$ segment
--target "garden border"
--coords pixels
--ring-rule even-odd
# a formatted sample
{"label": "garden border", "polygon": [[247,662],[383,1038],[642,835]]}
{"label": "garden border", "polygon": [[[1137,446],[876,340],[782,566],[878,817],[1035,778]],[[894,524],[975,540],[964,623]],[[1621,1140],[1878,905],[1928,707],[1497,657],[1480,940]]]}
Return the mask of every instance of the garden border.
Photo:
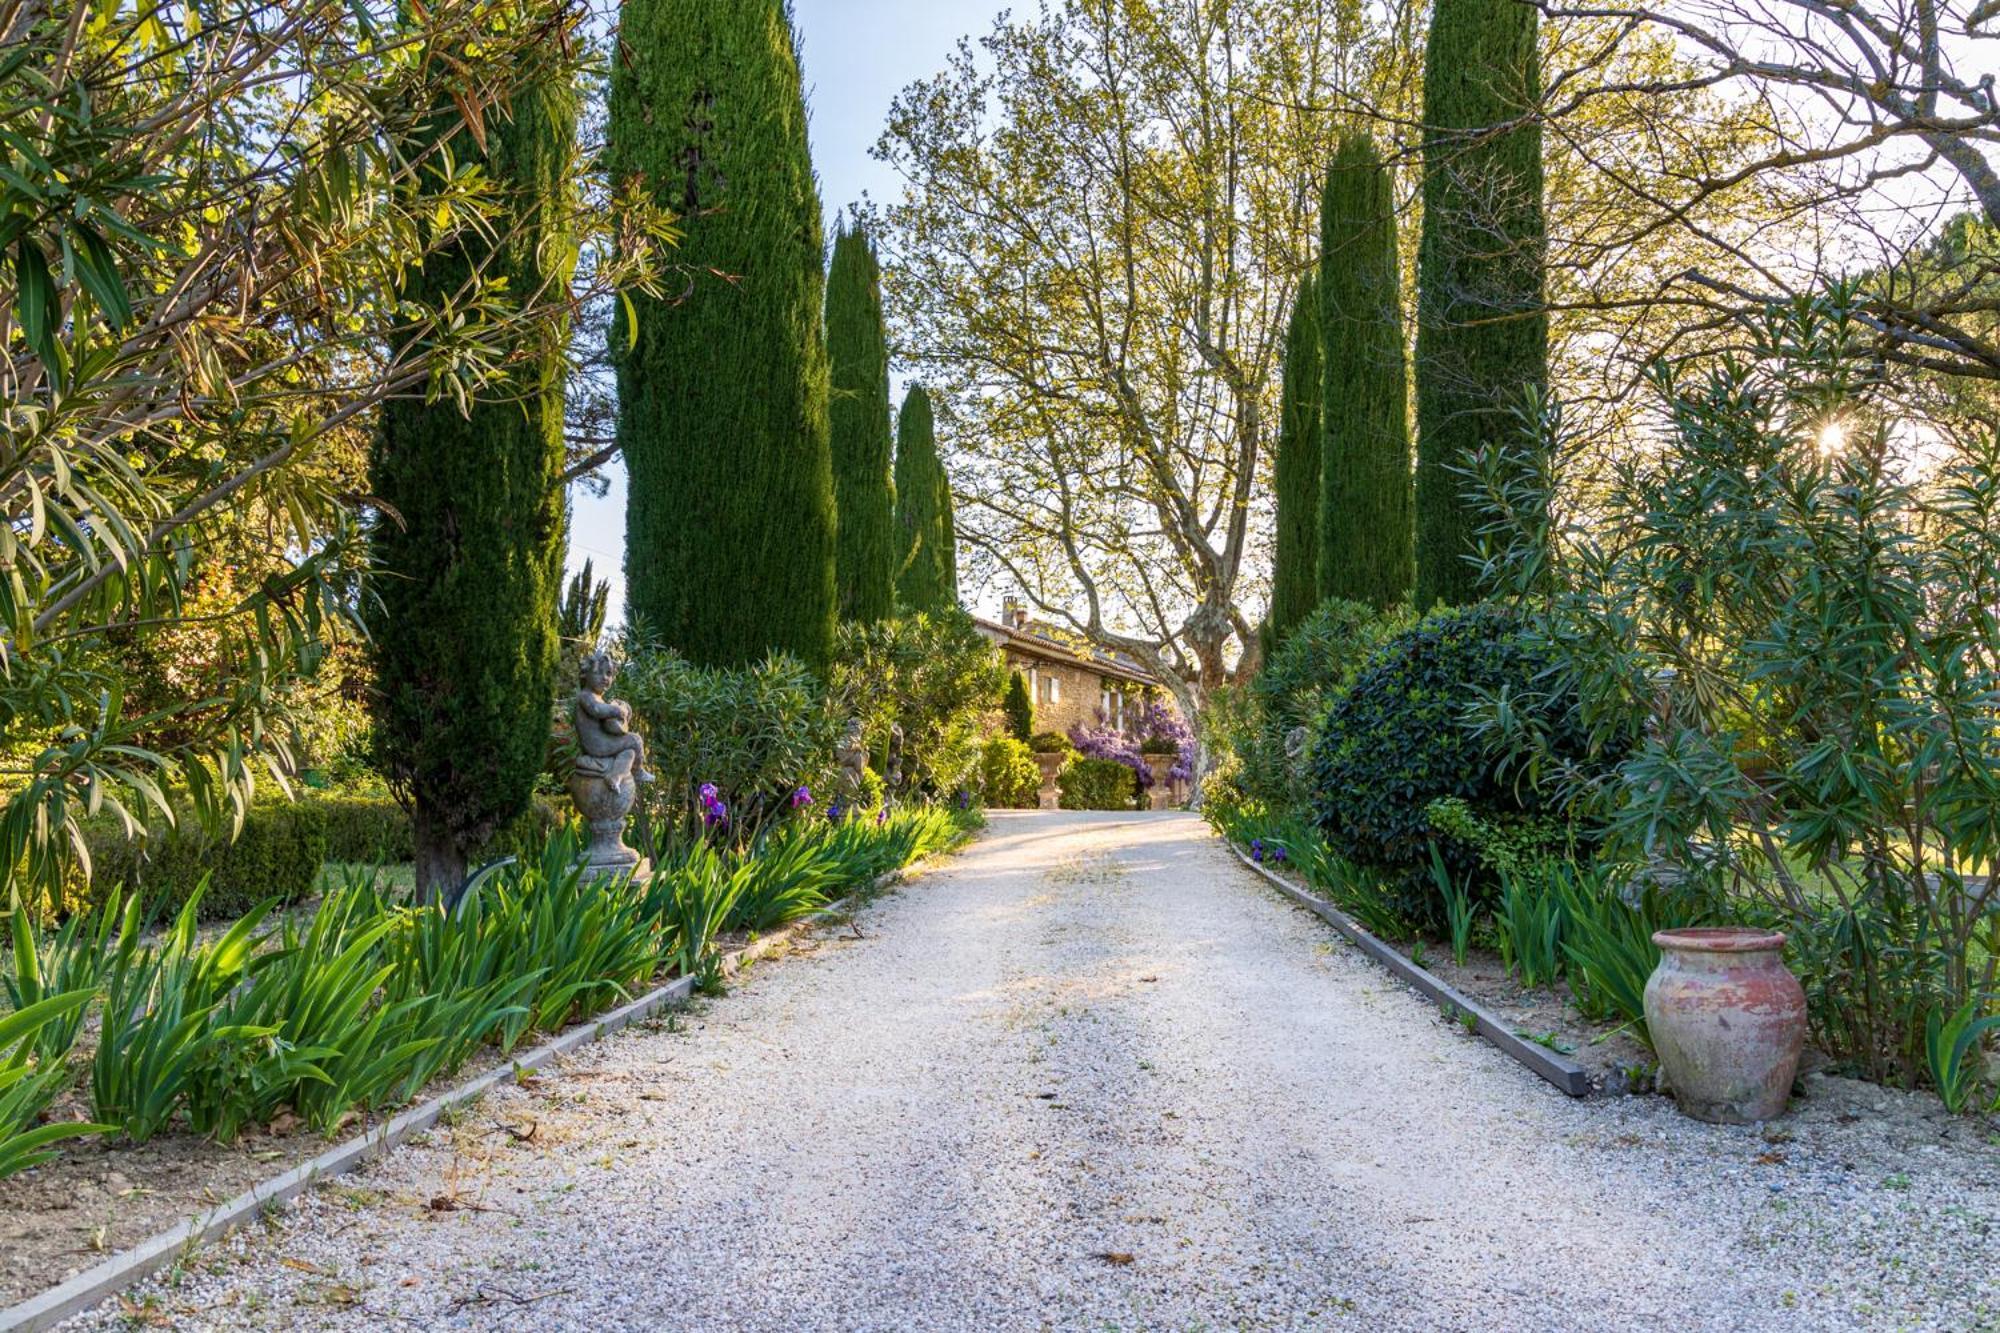
{"label": "garden border", "polygon": [[1586,1069],[1579,1063],[1517,1035],[1499,1016],[1456,989],[1351,920],[1334,904],[1310,894],[1254,860],[1231,840],[1223,839],[1240,861],[1299,905],[1321,917],[1358,948],[1400,978],[1440,1004],[1471,1015],[1478,1031],[1489,1043],[1570,1097],[1583,1098],[1596,1092]]}
{"label": "garden border", "polygon": [[[378,1126],[260,1184],[206,1214],[193,1217],[0,1312],[0,1333],[37,1333],[83,1313],[109,1297],[173,1264],[183,1255],[296,1198],[319,1183],[356,1170],[430,1128],[452,1110],[475,1101],[506,1082],[553,1065],[560,1058],[690,999],[695,979],[682,977],[404,1112]],[[724,975],[733,975],[787,943],[808,925],[843,914],[907,877],[921,862],[885,873],[867,886],[754,940],[722,960]]]}

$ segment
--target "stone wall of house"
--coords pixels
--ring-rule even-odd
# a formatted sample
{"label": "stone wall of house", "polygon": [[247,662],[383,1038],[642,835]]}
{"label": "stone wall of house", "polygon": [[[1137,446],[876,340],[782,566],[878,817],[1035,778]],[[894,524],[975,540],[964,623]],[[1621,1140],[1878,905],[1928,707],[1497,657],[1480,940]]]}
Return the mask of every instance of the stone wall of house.
{"label": "stone wall of house", "polygon": [[1108,711],[1112,725],[1122,723],[1127,730],[1136,726],[1144,708],[1139,687],[1125,682],[1116,682],[1118,689],[1107,689],[1107,678],[1094,668],[1008,652],[1009,667],[1027,677],[1035,711],[1034,730],[1067,733],[1074,727],[1094,728],[1106,724],[1099,719]]}

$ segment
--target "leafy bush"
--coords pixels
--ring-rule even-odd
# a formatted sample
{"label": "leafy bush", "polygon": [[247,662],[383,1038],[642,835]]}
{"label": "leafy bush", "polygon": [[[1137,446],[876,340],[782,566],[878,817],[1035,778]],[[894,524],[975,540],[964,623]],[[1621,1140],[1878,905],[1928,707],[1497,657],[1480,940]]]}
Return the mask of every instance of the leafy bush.
{"label": "leafy bush", "polygon": [[842,717],[861,716],[872,754],[886,755],[892,725],[903,729],[903,794],[946,797],[969,786],[977,771],[984,721],[1000,702],[1008,681],[1000,655],[969,615],[956,607],[867,623],[850,623],[840,627],[831,677],[835,711]]}
{"label": "leafy bush", "polygon": [[[1548,692],[1543,683],[1556,668],[1555,652],[1526,636],[1515,616],[1490,606],[1438,613],[1390,641],[1372,658],[1328,712],[1313,751],[1314,816],[1328,841],[1356,863],[1383,875],[1393,887],[1400,912],[1425,928],[1439,925],[1442,906],[1432,874],[1430,845],[1435,838],[1453,874],[1468,875],[1481,869],[1476,851],[1457,839],[1438,835],[1428,813],[1433,801],[1456,796],[1480,820],[1503,822],[1558,813],[1558,802],[1504,750],[1497,752],[1476,729],[1470,712],[1485,697],[1536,708],[1549,749],[1563,762],[1575,767],[1616,765],[1624,749],[1602,755],[1576,716],[1575,696]],[[1491,875],[1474,881],[1490,889]]]}
{"label": "leafy bush", "polygon": [[1073,753],[1075,748],[1070,738],[1058,732],[1046,731],[1034,734],[1028,742],[1030,750],[1037,754],[1058,753]]}
{"label": "leafy bush", "polygon": [[[1536,685],[1535,695],[1574,691],[1594,732],[1613,737],[1637,715],[1652,718],[1647,740],[1614,772],[1575,784],[1622,855],[1679,857],[1699,845],[1737,915],[1761,914],[1787,931],[1806,992],[1814,1039],[1835,1058],[1872,1076],[1913,1082],[1931,1074],[1930,1017],[1993,1009],[2000,923],[1978,888],[2000,845],[2000,757],[1991,722],[2000,679],[2000,441],[1989,420],[1938,409],[1937,397],[1883,367],[1863,297],[1837,288],[1768,312],[1736,355],[1656,367],[1648,415],[1662,424],[1655,439],[1621,454],[1607,476],[1602,452],[1551,408],[1518,446],[1485,451],[1469,479],[1489,497],[1486,542],[1496,580],[1531,608],[1540,638],[1562,645],[1567,670]],[[1567,705],[1524,697],[1486,722],[1554,777],[1538,717],[1557,723],[1558,746],[1571,744]],[[1588,476],[1592,522],[1564,524],[1569,495]]]}
{"label": "leafy bush", "polygon": [[1135,808],[1138,789],[1133,770],[1125,764],[1103,758],[1080,758],[1067,766],[1058,777],[1061,809],[1070,810],[1131,810]]}
{"label": "leafy bush", "polygon": [[790,795],[803,785],[821,791],[832,766],[837,729],[815,676],[794,659],[776,655],[755,666],[739,669],[699,668],[672,651],[638,642],[628,645],[628,659],[619,676],[615,693],[630,702],[648,745],[648,762],[659,781],[644,788],[647,812],[671,828],[697,808],[699,789],[712,782],[731,811],[748,826],[789,807]]}
{"label": "leafy bush", "polygon": [[1310,756],[1293,757],[1291,737],[1303,727],[1308,737],[1317,735],[1326,712],[1381,644],[1409,627],[1413,619],[1403,607],[1384,612],[1358,602],[1334,598],[1323,602],[1285,637],[1247,688],[1245,701],[1249,715],[1236,744],[1243,758],[1245,789],[1258,798],[1302,809],[1311,808]]}
{"label": "leafy bush", "polygon": [[986,742],[982,755],[982,788],[986,803],[994,807],[1024,809],[1038,805],[1041,774],[1040,768],[1027,744],[1010,736],[994,736]]}

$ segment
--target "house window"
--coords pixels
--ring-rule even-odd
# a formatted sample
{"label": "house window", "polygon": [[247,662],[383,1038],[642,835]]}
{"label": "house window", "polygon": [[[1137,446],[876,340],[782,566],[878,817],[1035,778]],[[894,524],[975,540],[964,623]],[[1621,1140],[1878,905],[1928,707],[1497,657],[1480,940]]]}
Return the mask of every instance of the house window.
{"label": "house window", "polygon": [[1059,703],[1061,699],[1060,680],[1052,675],[1044,678],[1044,702],[1051,704]]}

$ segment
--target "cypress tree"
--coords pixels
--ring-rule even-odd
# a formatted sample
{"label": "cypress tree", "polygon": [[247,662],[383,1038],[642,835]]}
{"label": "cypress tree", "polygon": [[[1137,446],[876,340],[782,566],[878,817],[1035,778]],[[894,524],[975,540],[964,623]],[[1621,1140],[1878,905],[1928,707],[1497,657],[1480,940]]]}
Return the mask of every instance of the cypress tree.
{"label": "cypress tree", "polygon": [[1462,498],[1467,453],[1519,429],[1513,409],[1548,379],[1541,132],[1534,115],[1540,95],[1536,8],[1519,0],[1436,0],[1426,53],[1423,149],[1424,212],[1419,251],[1419,293],[1416,359],[1418,442],[1416,485],[1416,604],[1464,604],[1477,599],[1477,571],[1466,559],[1475,549],[1477,519]]}
{"label": "cypress tree", "polygon": [[896,558],[887,339],[882,309],[880,271],[873,247],[863,229],[841,226],[834,243],[826,299],[826,332],[831,376],[830,435],[837,518],[836,581],[839,615],[850,620],[875,621],[893,616]]}
{"label": "cypress tree", "polygon": [[632,619],[699,664],[734,667],[781,649],[819,666],[830,656],[835,613],[833,484],[828,431],[828,376],[823,327],[823,234],[794,34],[786,0],[629,0],[622,8],[610,96],[609,141],[615,176],[640,179],[682,219],[679,258],[694,272],[727,274],[729,282],[704,282],[683,302],[632,295],[637,329],[627,329],[622,311],[613,336],[620,404],[617,434],[629,474],[626,550],[628,608]]}
{"label": "cypress tree", "polygon": [[1273,646],[1311,612],[1317,601],[1321,475],[1321,345],[1316,277],[1309,271],[1301,281],[1287,333],[1282,378],[1281,418],[1273,469],[1276,506],[1276,538],[1268,639]]}
{"label": "cypress tree", "polygon": [[[465,414],[452,401],[392,400],[382,408],[371,457],[371,487],[384,504],[370,534],[380,617],[373,634],[377,758],[411,811],[418,886],[430,895],[461,882],[469,858],[526,808],[546,758],[558,646],[556,609],[561,583],[565,520],[562,487],[566,326],[557,320],[510,362],[506,382],[489,390]],[[567,289],[574,260],[563,238],[577,122],[577,97],[565,81],[552,76],[519,89],[502,112],[487,112],[485,151],[462,129],[449,140],[456,161],[481,165],[507,203],[490,236],[471,235],[432,254],[410,280],[406,295],[431,306],[459,292],[477,268],[519,293]],[[436,115],[419,149],[458,128],[457,111],[445,107]]]}
{"label": "cypress tree", "polygon": [[1408,599],[1414,575],[1412,489],[1405,351],[1392,175],[1367,134],[1344,135],[1329,170],[1323,201],[1319,286],[1323,409],[1318,597],[1342,597],[1385,609]]}
{"label": "cypress tree", "polygon": [[895,477],[897,527],[901,550],[897,587],[899,605],[906,611],[927,611],[957,606],[958,595],[954,522],[949,481],[936,452],[933,408],[927,391],[919,385],[910,388],[899,415]]}
{"label": "cypress tree", "polygon": [[1008,734],[1026,744],[1033,736],[1033,705],[1025,677],[1019,670],[1012,672],[1003,707]]}

